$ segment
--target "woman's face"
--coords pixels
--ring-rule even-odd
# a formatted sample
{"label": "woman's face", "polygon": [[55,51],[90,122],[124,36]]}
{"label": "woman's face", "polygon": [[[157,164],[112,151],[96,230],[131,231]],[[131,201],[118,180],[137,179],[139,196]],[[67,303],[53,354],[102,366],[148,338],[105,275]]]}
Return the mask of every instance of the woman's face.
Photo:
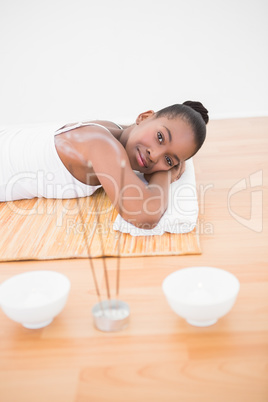
{"label": "woman's face", "polygon": [[136,124],[132,129],[125,145],[126,150],[133,170],[137,170],[143,173],[150,174],[159,171],[168,170],[177,165],[181,162],[189,158],[195,153],[196,147],[193,131],[189,124],[179,117],[173,119],[169,119],[163,116],[156,119],[154,112],[150,111],[142,114],[136,119]]}

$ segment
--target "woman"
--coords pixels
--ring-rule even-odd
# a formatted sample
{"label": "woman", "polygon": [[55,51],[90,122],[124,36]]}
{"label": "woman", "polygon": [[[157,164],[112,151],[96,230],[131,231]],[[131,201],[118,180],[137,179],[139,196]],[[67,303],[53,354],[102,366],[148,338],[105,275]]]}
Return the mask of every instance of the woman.
{"label": "woman", "polygon": [[[206,134],[206,124],[208,120],[208,112],[200,102],[187,101],[183,104],[178,104],[168,107],[157,112],[149,111],[140,114],[131,126],[121,126],[108,121],[94,121],[67,125],[55,131],[52,127],[43,126],[38,128],[38,135],[36,127],[30,127],[20,130],[4,129],[0,131],[1,154],[0,201],[9,201],[18,199],[39,197],[54,198],[67,198],[90,196],[98,188],[102,186],[113,204],[124,219],[141,228],[145,223],[147,228],[156,225],[167,208],[169,184],[180,177],[184,168],[184,161],[193,156],[203,144]],[[138,178],[132,170],[137,170],[144,174],[148,184]]]}

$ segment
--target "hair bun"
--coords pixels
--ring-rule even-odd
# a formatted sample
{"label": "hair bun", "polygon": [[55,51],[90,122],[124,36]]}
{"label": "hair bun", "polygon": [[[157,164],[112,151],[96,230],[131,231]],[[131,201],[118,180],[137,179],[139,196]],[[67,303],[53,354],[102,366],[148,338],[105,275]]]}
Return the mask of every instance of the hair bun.
{"label": "hair bun", "polygon": [[187,101],[182,104],[188,106],[195,110],[196,112],[200,113],[205,123],[207,124],[209,120],[208,111],[203,105],[201,102],[195,101]]}

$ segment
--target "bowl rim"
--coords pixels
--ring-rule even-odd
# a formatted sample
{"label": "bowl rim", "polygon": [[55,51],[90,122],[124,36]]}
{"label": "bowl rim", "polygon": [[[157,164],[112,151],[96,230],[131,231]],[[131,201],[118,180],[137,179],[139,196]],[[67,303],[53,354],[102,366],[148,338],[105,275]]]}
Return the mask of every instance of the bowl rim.
{"label": "bowl rim", "polygon": [[[61,299],[64,295],[68,295],[71,285],[70,279],[64,274],[60,272],[51,270],[35,270],[31,271],[26,271],[12,276],[1,283],[0,284],[0,307],[4,308],[8,308],[16,310],[31,310],[44,307],[54,303]],[[38,304],[37,306],[22,306],[16,305],[12,303],[5,302],[2,295],[2,287],[9,286],[13,281],[17,281],[19,277],[22,277],[34,275],[36,274],[41,274],[49,275],[61,277],[65,281],[66,287],[65,289],[61,291],[55,296],[50,300],[46,302]]]}
{"label": "bowl rim", "polygon": [[[175,271],[171,273],[163,280],[162,285],[162,289],[167,299],[172,301],[177,302],[186,306],[196,306],[200,307],[207,306],[215,306],[218,304],[225,303],[237,297],[240,289],[240,283],[238,279],[235,275],[228,271],[221,268],[209,266],[192,266],[190,267],[185,267]],[[185,271],[194,270],[203,269],[217,271],[227,276],[233,280],[236,287],[236,291],[231,295],[226,296],[226,298],[223,298],[217,301],[212,301],[200,303],[190,302],[186,301],[179,297],[173,296],[171,298],[166,289],[167,284],[171,279],[173,277],[179,275],[180,272]]]}

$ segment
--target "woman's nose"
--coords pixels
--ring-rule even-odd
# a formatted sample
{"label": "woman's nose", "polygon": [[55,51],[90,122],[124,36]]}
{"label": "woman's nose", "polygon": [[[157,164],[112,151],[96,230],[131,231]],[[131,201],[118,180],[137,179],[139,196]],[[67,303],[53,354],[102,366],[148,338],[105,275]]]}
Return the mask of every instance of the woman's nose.
{"label": "woman's nose", "polygon": [[154,149],[147,149],[147,153],[149,158],[151,161],[151,162],[156,163],[157,163],[157,162],[159,158],[159,152],[158,152]]}

